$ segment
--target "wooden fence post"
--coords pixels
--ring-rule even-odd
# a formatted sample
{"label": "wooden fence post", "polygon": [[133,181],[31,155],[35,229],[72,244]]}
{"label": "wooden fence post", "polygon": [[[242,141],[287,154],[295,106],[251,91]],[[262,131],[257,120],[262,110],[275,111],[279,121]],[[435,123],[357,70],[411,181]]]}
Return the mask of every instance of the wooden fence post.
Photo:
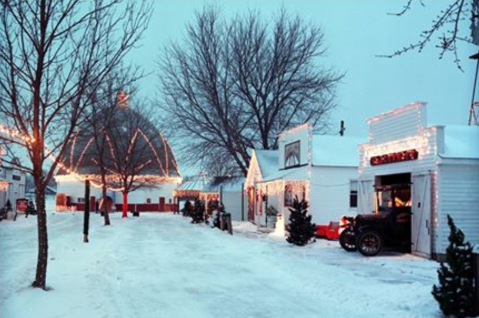
{"label": "wooden fence post", "polygon": [[226,213],[225,216],[225,220],[226,218],[225,222],[227,226],[228,233],[231,235],[233,235],[232,222],[231,217],[231,213]]}
{"label": "wooden fence post", "polygon": [[220,213],[219,219],[220,221],[220,230],[223,231],[225,230],[226,223],[225,220],[225,213],[221,212],[217,212]]}

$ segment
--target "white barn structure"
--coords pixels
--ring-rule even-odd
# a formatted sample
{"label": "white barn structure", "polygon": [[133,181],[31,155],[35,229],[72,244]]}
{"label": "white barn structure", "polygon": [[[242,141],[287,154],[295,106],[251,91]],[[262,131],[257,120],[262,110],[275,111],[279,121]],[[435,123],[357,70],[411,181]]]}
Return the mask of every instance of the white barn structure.
{"label": "white barn structure", "polygon": [[[141,187],[128,193],[128,211],[173,211],[176,206],[174,199],[174,190],[182,181],[174,154],[167,141],[153,123],[129,107],[121,107],[114,114],[112,128],[107,128],[101,138],[106,138],[104,154],[106,162],[114,162],[114,158],[120,158],[125,157],[125,161],[136,160],[136,164],[126,165],[125,171],[131,171],[137,181],[128,181],[136,184],[148,183],[148,187]],[[90,209],[94,210],[102,196],[101,179],[101,170],[99,164],[99,153],[94,141],[92,134],[88,132],[70,140],[65,154],[60,160],[60,168],[55,177],[57,184],[57,211],[72,209],[81,210],[83,204],[90,204]],[[120,184],[111,186],[108,183],[107,198],[113,208],[119,210],[124,198]],[[92,179],[92,186],[90,192],[90,198],[85,198],[84,178]],[[107,168],[107,177],[116,182],[124,175],[116,175]],[[142,125],[138,128],[129,122],[130,118],[137,118]],[[112,144],[113,138],[119,140],[120,147]],[[123,144],[129,145],[127,153]],[[130,149],[139,149],[137,153]],[[141,170],[136,167],[141,166]]]}

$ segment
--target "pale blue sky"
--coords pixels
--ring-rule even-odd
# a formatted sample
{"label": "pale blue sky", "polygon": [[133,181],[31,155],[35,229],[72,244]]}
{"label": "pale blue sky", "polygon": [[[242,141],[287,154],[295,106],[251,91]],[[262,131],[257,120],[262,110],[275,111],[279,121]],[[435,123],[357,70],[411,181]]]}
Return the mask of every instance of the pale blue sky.
{"label": "pale blue sky", "polygon": [[[467,58],[477,51],[477,47],[467,44],[460,46],[460,53],[465,72],[459,71],[455,65],[451,54],[440,61],[433,42],[421,55],[414,52],[391,59],[374,57],[379,54],[386,54],[416,41],[420,32],[429,27],[434,17],[451,1],[425,0],[425,8],[418,4],[407,14],[400,18],[386,14],[400,11],[407,0],[382,1],[378,0],[261,0],[228,0],[222,1],[188,0],[159,0],[154,3],[154,10],[149,27],[143,36],[142,45],[130,54],[132,61],[143,67],[146,72],[156,72],[155,60],[161,49],[171,40],[182,40],[185,28],[185,24],[193,19],[195,10],[200,10],[204,5],[213,4],[220,6],[227,16],[253,9],[258,10],[266,20],[283,6],[290,12],[298,14],[309,21],[323,27],[325,34],[325,42],[328,48],[327,57],[321,61],[327,67],[334,67],[338,70],[346,72],[346,76],[338,88],[338,108],[332,116],[335,131],[340,119],[346,120],[347,135],[367,136],[366,118],[410,102],[419,101],[428,101],[428,117],[430,122],[437,124],[467,124],[468,108],[471,99],[475,62]],[[157,92],[157,76],[153,74],[140,81],[141,94],[153,97]],[[463,31],[469,32],[467,23]]]}

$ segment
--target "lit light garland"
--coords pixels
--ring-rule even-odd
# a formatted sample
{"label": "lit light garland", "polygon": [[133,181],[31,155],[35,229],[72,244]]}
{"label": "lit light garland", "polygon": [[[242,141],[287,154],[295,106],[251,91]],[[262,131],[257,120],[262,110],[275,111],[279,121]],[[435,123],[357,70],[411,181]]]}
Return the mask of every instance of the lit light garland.
{"label": "lit light garland", "polygon": [[30,144],[35,142],[35,139],[26,134],[21,133],[13,129],[7,127],[1,124],[0,125],[0,133],[6,134],[14,139],[19,139],[25,142],[26,143]]}
{"label": "lit light garland", "polygon": [[[431,156],[437,157],[438,146],[437,143],[437,131],[436,127],[427,127],[425,105],[423,102],[416,102],[404,106],[378,115],[369,119],[369,143],[359,145],[360,151],[360,158],[359,173],[362,174],[367,169],[371,168],[371,158],[384,155],[398,153],[413,149],[417,150],[418,154],[417,161],[423,160]],[[416,117],[414,121],[418,127],[415,134],[393,140],[387,140],[381,142],[385,132],[377,141],[373,132],[376,126],[376,123],[386,119],[390,120],[396,116],[406,112],[411,112],[411,119],[415,118],[412,111],[415,111]]]}
{"label": "lit light garland", "polygon": [[[91,143],[93,142],[94,138],[92,137],[87,143],[87,144],[80,155],[80,156],[77,163],[75,167],[75,171],[77,170],[79,165],[82,161],[85,154]],[[74,165],[73,154],[74,145],[72,147],[70,162],[70,165]],[[76,138],[75,139],[76,141]]]}
{"label": "lit light garland", "polygon": [[310,201],[310,189],[309,185],[311,184],[312,180],[312,175],[313,155],[313,129],[312,125],[308,125],[308,169],[307,173],[308,175],[307,177],[308,181],[305,186],[305,201],[306,199],[309,203]]}
{"label": "lit light garland", "polygon": [[412,109],[418,109],[426,104],[423,102],[414,102],[405,105],[401,107],[385,112],[382,113],[372,117],[367,120],[368,124],[370,124],[378,121],[386,117],[389,117],[393,115],[397,115]]}
{"label": "lit light garland", "polygon": [[[84,155],[94,138],[91,138],[83,150],[80,156],[77,164],[73,170],[53,155],[53,151],[46,145],[43,146],[47,153],[47,157],[57,164],[57,168],[66,171],[68,175],[78,180],[83,182],[88,179],[93,187],[101,189],[103,188],[103,184],[94,182],[92,179],[98,179],[98,175],[79,175],[76,171],[83,158]],[[147,181],[151,182],[164,183],[169,182],[180,183],[182,179],[181,177],[170,177],[168,171],[165,171],[162,166],[160,166],[162,171],[166,177],[161,177],[154,175],[140,175],[137,180],[141,182]],[[0,133],[7,135],[13,139],[19,139],[28,144],[34,143],[35,139],[27,135],[21,133],[15,130],[0,124]],[[142,134],[145,140],[150,146],[153,149],[151,142],[139,128],[134,137],[136,140],[138,133]],[[70,160],[73,165],[72,154],[76,145],[76,140],[79,134],[76,134],[73,141],[73,145],[71,149]],[[109,136],[105,133],[112,157],[114,157],[114,153]],[[122,192],[125,188],[114,188],[110,186],[106,186],[106,188],[112,191],[118,191]],[[149,160],[138,167],[140,169],[152,162]],[[154,151],[155,155],[159,163],[161,161],[156,151]],[[129,153],[131,153],[131,147],[129,147]],[[165,148],[165,152],[167,152],[167,148]],[[116,176],[110,176],[114,178]]]}
{"label": "lit light garland", "polygon": [[[143,137],[149,146],[150,148],[153,152],[159,165],[162,172],[167,175],[168,174],[163,167],[163,165],[160,159],[156,150],[153,146],[151,142],[147,137],[142,130],[139,130],[140,133]],[[165,151],[166,153],[166,149],[165,147]],[[160,136],[161,138],[161,135]]]}

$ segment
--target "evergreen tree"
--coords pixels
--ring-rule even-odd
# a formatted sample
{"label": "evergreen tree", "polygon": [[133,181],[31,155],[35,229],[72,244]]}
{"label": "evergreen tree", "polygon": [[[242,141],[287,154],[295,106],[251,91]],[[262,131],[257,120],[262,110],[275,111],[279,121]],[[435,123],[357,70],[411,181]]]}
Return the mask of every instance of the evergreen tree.
{"label": "evergreen tree", "polygon": [[300,246],[306,245],[309,241],[315,237],[316,229],[316,225],[311,222],[311,215],[308,215],[308,204],[303,198],[300,202],[296,196],[293,203],[293,208],[289,208],[290,214],[288,228],[288,233],[287,242]]}
{"label": "evergreen tree", "polygon": [[192,223],[202,223],[204,222],[204,218],[205,208],[204,204],[201,200],[197,199],[195,201],[195,208],[191,215],[192,219]]}
{"label": "evergreen tree", "polygon": [[187,200],[184,205],[184,206],[182,210],[183,216],[187,217],[190,216],[190,213],[192,210],[193,209],[192,204],[190,200]]}
{"label": "evergreen tree", "polygon": [[453,315],[459,318],[473,316],[474,305],[473,260],[472,245],[468,242],[464,242],[465,237],[462,231],[456,227],[452,218],[448,215],[448,223],[450,228],[449,245],[446,251],[446,258],[445,263],[442,262],[438,271],[439,286],[434,285],[432,293],[435,299],[437,300],[442,311],[446,316]]}

